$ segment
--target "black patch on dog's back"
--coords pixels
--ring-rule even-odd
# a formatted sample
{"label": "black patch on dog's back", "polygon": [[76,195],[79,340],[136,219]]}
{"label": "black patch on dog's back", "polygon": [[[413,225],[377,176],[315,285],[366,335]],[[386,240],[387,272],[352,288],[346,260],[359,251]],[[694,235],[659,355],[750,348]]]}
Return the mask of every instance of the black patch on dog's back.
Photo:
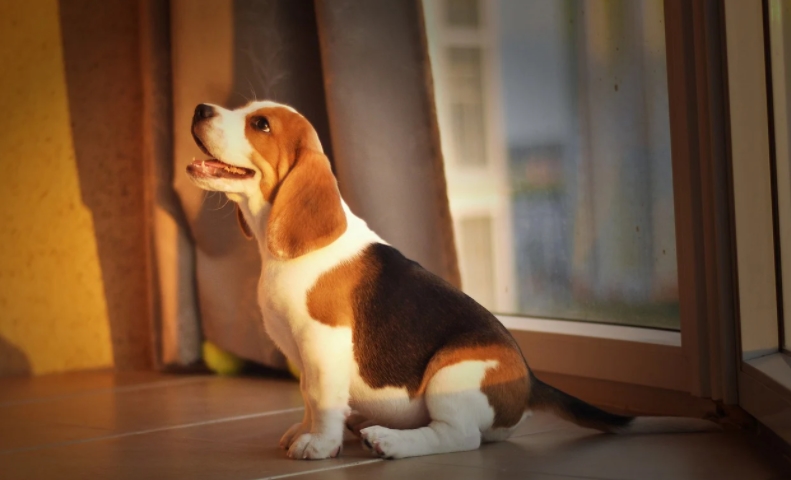
{"label": "black patch on dog's back", "polygon": [[398,250],[384,244],[373,244],[365,249],[362,260],[367,266],[366,275],[353,291],[353,334],[354,354],[362,378],[371,388],[406,387],[412,397],[419,389],[429,362],[440,349],[471,347],[505,343],[518,348],[504,326],[487,310],[471,298],[448,283],[402,255]]}

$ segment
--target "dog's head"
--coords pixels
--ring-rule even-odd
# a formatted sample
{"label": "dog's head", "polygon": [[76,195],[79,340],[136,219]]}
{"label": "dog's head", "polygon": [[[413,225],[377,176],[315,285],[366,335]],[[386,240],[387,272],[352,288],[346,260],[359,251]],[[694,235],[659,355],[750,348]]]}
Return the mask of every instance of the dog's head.
{"label": "dog's head", "polygon": [[296,257],[329,244],[346,230],[346,219],[336,181],[317,135],[311,124],[293,108],[272,102],[264,101],[252,103],[235,111],[208,104],[197,105],[193,118],[192,133],[199,148],[211,158],[204,160],[195,160],[186,169],[195,185],[206,190],[226,192],[232,200],[258,205],[271,204],[271,209],[265,231],[251,231],[256,237],[266,240],[268,249],[275,257],[286,259]]}

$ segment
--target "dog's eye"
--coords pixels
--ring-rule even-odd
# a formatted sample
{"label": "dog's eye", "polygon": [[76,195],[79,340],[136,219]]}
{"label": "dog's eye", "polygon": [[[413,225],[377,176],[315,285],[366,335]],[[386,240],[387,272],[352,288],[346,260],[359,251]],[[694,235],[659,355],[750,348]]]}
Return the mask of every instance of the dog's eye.
{"label": "dog's eye", "polygon": [[267,118],[261,116],[252,118],[252,124],[253,128],[263,132],[270,133],[270,126]]}

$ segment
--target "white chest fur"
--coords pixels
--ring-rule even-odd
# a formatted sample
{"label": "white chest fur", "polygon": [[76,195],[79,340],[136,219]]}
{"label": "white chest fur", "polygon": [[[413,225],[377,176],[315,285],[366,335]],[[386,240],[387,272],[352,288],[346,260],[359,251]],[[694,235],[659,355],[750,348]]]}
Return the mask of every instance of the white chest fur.
{"label": "white chest fur", "polygon": [[374,232],[369,229],[364,221],[352,214],[344,203],[347,222],[347,229],[339,238],[329,245],[294,259],[282,260],[272,257],[264,241],[259,240],[262,263],[262,271],[258,289],[258,298],[267,332],[287,356],[298,365],[301,364],[295,336],[299,336],[307,329],[316,327],[320,324],[311,318],[307,306],[307,295],[320,276],[359,254],[369,245],[376,242],[384,243]]}

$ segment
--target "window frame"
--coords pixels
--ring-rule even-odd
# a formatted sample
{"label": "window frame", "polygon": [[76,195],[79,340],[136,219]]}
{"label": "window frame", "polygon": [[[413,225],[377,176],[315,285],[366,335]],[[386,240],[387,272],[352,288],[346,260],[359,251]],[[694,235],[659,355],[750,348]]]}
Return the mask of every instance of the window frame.
{"label": "window frame", "polygon": [[775,434],[786,449],[791,443],[791,431],[788,427],[791,421],[791,357],[784,346],[784,320],[781,256],[778,234],[778,203],[775,165],[776,155],[774,132],[773,97],[768,0],[741,3],[737,0],[724,0],[728,45],[739,45],[728,52],[729,93],[731,105],[731,161],[740,178],[733,187],[735,209],[736,250],[740,279],[737,299],[739,306],[738,393],[740,406]]}

